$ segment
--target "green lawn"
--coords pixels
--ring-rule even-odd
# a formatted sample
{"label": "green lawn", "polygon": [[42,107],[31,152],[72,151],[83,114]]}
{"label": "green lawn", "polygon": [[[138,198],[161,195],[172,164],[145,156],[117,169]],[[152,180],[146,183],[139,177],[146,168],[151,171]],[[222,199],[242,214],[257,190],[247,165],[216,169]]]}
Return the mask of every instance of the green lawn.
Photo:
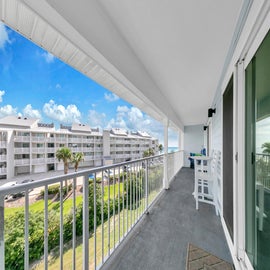
{"label": "green lawn", "polygon": [[[31,204],[29,207],[31,213],[36,212],[43,212],[44,210],[44,200],[40,200]],[[6,207],[5,210],[5,217],[7,218],[11,215],[12,215],[16,212],[20,211],[24,211],[24,206],[19,206],[21,207]],[[73,204],[72,197],[65,200],[63,206],[63,214],[65,215],[69,213],[70,213]],[[49,210],[54,209],[58,209],[60,205],[59,201],[55,201],[53,202],[50,198],[48,201],[48,208]],[[110,197],[112,200],[114,193],[116,198],[118,195],[118,184],[114,184],[116,185],[110,185]],[[108,201],[109,193],[109,186],[104,186],[104,201]],[[78,195],[77,197],[76,195],[76,205],[78,205],[82,202],[83,198],[82,195]],[[120,183],[120,193],[124,192],[123,191],[123,183]],[[114,190],[115,187],[115,192]]]}
{"label": "green lawn", "polygon": [[[124,209],[120,213],[115,215],[111,217],[109,221],[104,222],[103,238],[104,244],[103,254],[102,251],[102,225],[98,226],[96,232],[96,266],[99,266],[102,262],[102,258],[108,257],[108,252],[109,250],[113,251],[114,247],[118,244],[119,240],[127,233],[131,226],[143,212],[145,208],[145,199],[142,199],[140,205],[137,209],[131,210]],[[72,247],[67,245],[63,257],[63,269],[72,269],[73,262],[72,259]],[[77,241],[76,254],[76,269],[82,269],[83,257],[83,248],[81,238]],[[95,252],[94,248],[95,238],[93,234],[89,237],[89,269],[94,269],[95,263],[94,256]],[[49,269],[56,270],[60,269],[60,260],[59,256],[51,257],[50,255],[49,260]],[[157,195],[158,191],[153,191],[149,196],[149,204],[153,201]],[[44,269],[44,261],[37,265],[31,269],[40,270]],[[109,230],[110,232],[110,240],[109,237]]]}
{"label": "green lawn", "polygon": [[[141,215],[145,208],[146,201],[143,197],[138,208],[133,210],[122,209],[121,213],[117,213],[103,224],[104,229],[102,233],[102,225],[98,226],[96,233],[96,256],[97,266],[102,263],[102,258],[108,257],[108,252],[113,249],[118,242],[128,230],[137,218]],[[107,201],[110,193],[110,198],[112,199],[114,195],[117,199],[119,190],[120,189],[121,196],[123,192],[123,183],[108,186],[104,186],[104,200]],[[65,245],[65,251],[63,260],[64,264],[64,269],[72,269],[72,251],[71,242],[66,244]],[[82,269],[83,250],[81,237],[78,237],[76,251],[76,269]],[[92,270],[94,266],[94,253],[95,255],[94,244],[95,238],[92,234],[89,239],[89,266]],[[50,264],[49,269],[59,269],[60,263],[59,255],[56,248],[55,256],[50,255],[49,260]],[[30,212],[32,213],[44,211],[44,200],[41,200],[30,205]],[[63,205],[64,215],[67,215],[72,209],[73,203],[72,196],[65,200]],[[13,208],[5,208],[5,218],[7,218],[18,211],[24,211],[24,207],[15,207]],[[48,204],[49,211],[51,209],[59,209],[59,202],[53,202],[49,199]],[[155,198],[157,193],[156,191],[152,191],[149,197],[149,203]],[[78,195],[76,198],[76,205],[80,204],[83,199],[82,195]],[[31,269],[44,269],[43,260],[39,264]],[[103,238],[104,247],[102,253],[102,234]]]}

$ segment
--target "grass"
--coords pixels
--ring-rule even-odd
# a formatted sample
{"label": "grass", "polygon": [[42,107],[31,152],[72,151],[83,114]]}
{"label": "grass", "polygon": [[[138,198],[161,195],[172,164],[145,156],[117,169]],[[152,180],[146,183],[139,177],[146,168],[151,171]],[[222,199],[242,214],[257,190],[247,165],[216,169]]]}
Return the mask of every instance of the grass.
{"label": "grass", "polygon": [[[32,203],[29,207],[31,213],[36,212],[43,212],[44,210],[44,200],[39,200],[39,201]],[[5,210],[5,217],[7,218],[15,213],[15,212],[24,211],[24,206],[20,206],[18,207],[6,207]],[[71,210],[73,205],[73,201],[72,198],[69,198],[64,201],[63,208],[63,213],[64,215],[68,214]],[[50,198],[48,201],[48,208],[49,210],[53,209],[57,209],[61,206],[59,201],[52,201]],[[116,198],[118,195],[118,184],[114,184],[116,185],[110,185],[110,196],[111,200],[113,197],[114,193]],[[104,186],[104,201],[108,201],[109,193],[109,186]],[[77,195],[76,198],[76,205],[78,206],[83,200],[83,199],[82,195]],[[123,183],[120,183],[120,193],[124,192],[123,191]],[[115,190],[114,192],[114,188],[115,186]]]}
{"label": "grass", "polygon": [[[98,226],[96,232],[96,268],[103,263],[105,259],[109,254],[109,249],[111,253],[121,240],[122,237],[130,230],[131,226],[133,226],[144,211],[146,206],[146,201],[144,197],[140,202],[140,206],[136,209],[132,210],[123,209],[118,215],[118,213],[103,224],[103,231],[102,229],[102,225]],[[73,250],[70,243],[66,248],[66,250],[63,255],[63,269],[72,269],[73,262],[72,258]],[[77,246],[75,250],[76,256],[76,269],[82,269],[83,263],[83,247],[82,242],[80,237],[77,242]],[[95,263],[95,256],[94,258],[95,250],[95,236],[92,234],[89,239],[89,269],[94,269]],[[49,261],[49,269],[56,270],[60,269],[60,259],[59,254],[55,256],[50,256]],[[149,203],[154,200],[158,193],[157,191],[152,191],[149,197]],[[40,264],[36,265],[33,269],[38,270],[44,269],[44,263],[43,260]],[[102,250],[102,237],[104,245]]]}

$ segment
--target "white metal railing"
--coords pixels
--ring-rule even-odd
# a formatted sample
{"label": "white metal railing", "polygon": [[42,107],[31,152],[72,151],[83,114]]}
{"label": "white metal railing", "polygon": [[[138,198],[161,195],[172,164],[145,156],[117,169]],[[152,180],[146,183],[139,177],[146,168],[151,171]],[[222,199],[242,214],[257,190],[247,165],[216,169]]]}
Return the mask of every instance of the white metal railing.
{"label": "white metal railing", "polygon": [[0,174],[6,174],[7,170],[6,168],[0,168]]}
{"label": "white metal railing", "polygon": [[184,151],[176,151],[178,152],[169,153],[167,158],[168,170],[168,180],[171,181],[178,171],[183,167],[184,155]]}
{"label": "white metal railing", "polygon": [[18,165],[29,165],[30,163],[30,159],[16,159],[14,160],[15,166]]}
{"label": "white metal railing", "polygon": [[263,185],[263,187],[269,190],[270,190],[270,154],[256,154],[256,182],[257,182]]}
{"label": "white metal railing", "polygon": [[34,158],[31,160],[33,165],[41,164],[45,164],[45,158]]}
{"label": "white metal railing", "polygon": [[31,138],[32,142],[45,142],[46,141],[46,137],[44,135],[43,137],[37,136],[32,136]]}
{"label": "white metal railing", "polygon": [[14,148],[14,152],[15,154],[30,153],[30,148],[28,147],[21,147],[19,148]]}
{"label": "white metal railing", "polygon": [[0,161],[6,161],[7,159],[7,155],[6,154],[2,154],[1,156],[0,154]]}
{"label": "white metal railing", "polygon": [[32,149],[32,152],[37,153],[44,153],[45,151],[45,147],[32,147],[31,151]]}
{"label": "white metal railing", "polygon": [[0,141],[0,148],[6,148],[7,146],[7,142],[5,141]]}
{"label": "white metal railing", "polygon": [[53,163],[58,159],[56,159],[53,157],[49,158],[46,158],[46,163]]}
{"label": "white metal railing", "polygon": [[[98,269],[109,257],[155,201],[163,189],[164,161],[164,155],[156,156],[118,164],[53,177],[41,180],[13,186],[0,188],[0,269],[46,269],[50,268],[64,269],[69,268]],[[24,197],[23,205],[15,204],[18,209],[9,210],[12,205],[10,201],[20,195]],[[169,156],[170,162],[181,167],[181,157],[178,153]],[[56,201],[50,201],[51,196],[57,197]],[[39,203],[39,212],[35,206],[35,203]],[[173,157],[179,160],[172,162]]]}
{"label": "white metal railing", "polygon": [[14,136],[14,141],[19,142],[30,142],[30,136]]}
{"label": "white metal railing", "polygon": [[63,143],[67,142],[67,138],[61,137],[55,137],[55,141],[58,143],[61,142],[59,143]]}

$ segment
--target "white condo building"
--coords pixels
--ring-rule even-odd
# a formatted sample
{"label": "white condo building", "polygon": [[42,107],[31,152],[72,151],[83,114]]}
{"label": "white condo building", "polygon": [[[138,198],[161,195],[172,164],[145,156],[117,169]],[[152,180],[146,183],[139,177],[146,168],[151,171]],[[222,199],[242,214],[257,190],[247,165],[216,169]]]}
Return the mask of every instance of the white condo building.
{"label": "white condo building", "polygon": [[73,153],[80,152],[84,153],[84,161],[80,163],[80,167],[95,167],[115,163],[123,162],[128,160],[141,158],[144,151],[152,148],[156,154],[158,151],[158,140],[152,137],[145,132],[128,132],[122,129],[101,130],[92,128],[88,125],[74,123],[70,126],[60,125],[60,129],[56,130],[53,123],[49,124],[39,123],[39,119],[10,116],[0,119],[0,179],[7,179],[22,174],[42,173],[42,172],[63,170],[63,161],[58,161],[55,155],[56,151],[62,147],[69,147]]}

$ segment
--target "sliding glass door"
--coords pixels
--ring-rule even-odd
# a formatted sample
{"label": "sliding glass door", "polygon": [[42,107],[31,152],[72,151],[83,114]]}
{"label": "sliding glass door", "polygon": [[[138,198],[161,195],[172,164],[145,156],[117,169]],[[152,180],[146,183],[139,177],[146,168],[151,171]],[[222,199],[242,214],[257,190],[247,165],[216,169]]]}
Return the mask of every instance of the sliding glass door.
{"label": "sliding glass door", "polygon": [[270,34],[268,33],[246,70],[246,197],[246,251],[255,269],[260,270],[270,270]]}

